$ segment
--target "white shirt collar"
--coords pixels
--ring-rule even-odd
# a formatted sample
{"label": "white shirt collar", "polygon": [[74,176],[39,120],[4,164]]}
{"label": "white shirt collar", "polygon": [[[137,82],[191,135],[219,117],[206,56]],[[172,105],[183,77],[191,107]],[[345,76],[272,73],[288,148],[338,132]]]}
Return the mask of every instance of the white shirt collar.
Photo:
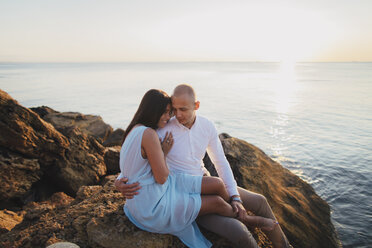
{"label": "white shirt collar", "polygon": [[196,114],[195,119],[195,120],[193,124],[190,129],[185,126],[178,121],[176,117],[171,117],[175,119],[174,121],[175,121],[178,126],[184,129],[189,131],[194,128],[194,127],[197,123],[199,118],[198,118]]}

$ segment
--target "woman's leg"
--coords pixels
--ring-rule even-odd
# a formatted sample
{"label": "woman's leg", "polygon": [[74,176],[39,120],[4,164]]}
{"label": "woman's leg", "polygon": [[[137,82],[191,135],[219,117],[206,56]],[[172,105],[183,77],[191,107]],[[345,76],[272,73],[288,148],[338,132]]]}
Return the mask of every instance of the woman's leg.
{"label": "woman's leg", "polygon": [[202,202],[200,211],[198,216],[200,216],[213,213],[229,217],[236,217],[236,213],[233,212],[232,206],[228,203],[229,199],[229,196],[223,182],[220,178],[216,177],[204,176],[202,179],[201,194],[201,198]]}
{"label": "woman's leg", "polygon": [[[229,203],[229,196],[222,179],[218,178],[219,177],[204,176],[202,180],[201,195],[202,193],[202,206],[198,216],[200,216],[213,213],[229,217],[236,217],[236,212],[235,214],[232,207]],[[244,224],[250,226],[259,227],[266,231],[270,231],[274,229],[277,224],[276,220],[259,216],[250,216],[246,215],[244,219],[241,220]]]}
{"label": "woman's leg", "polygon": [[200,216],[213,213],[216,214],[229,217],[236,217],[236,213],[234,213],[232,206],[228,203],[221,197],[217,195],[201,195],[201,208],[199,212],[198,216]]}
{"label": "woman's leg", "polygon": [[208,176],[204,176],[202,179],[201,192],[202,195],[217,195],[221,197],[227,202],[229,202],[229,195],[221,178],[217,177]]}
{"label": "woman's leg", "polygon": [[271,231],[279,224],[277,221],[270,218],[267,218],[259,216],[251,216],[247,215],[244,219],[241,219],[241,220],[245,225],[253,227],[258,227],[265,231]]}

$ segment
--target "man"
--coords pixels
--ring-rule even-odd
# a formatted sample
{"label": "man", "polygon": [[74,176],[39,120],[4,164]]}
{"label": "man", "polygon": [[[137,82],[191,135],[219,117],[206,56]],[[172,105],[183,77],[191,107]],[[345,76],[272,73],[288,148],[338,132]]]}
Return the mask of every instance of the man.
{"label": "man", "polygon": [[[199,108],[200,102],[196,100],[195,92],[191,86],[182,83],[175,88],[172,97],[172,105],[175,115],[164,128],[158,130],[159,137],[163,140],[167,133],[171,132],[174,139],[174,143],[172,148],[167,157],[167,164],[170,170],[196,175],[208,175],[209,173],[205,168],[202,160],[206,151],[207,151],[219,175],[222,179],[231,198],[231,204],[234,210],[238,214],[238,218],[243,218],[246,214],[246,208],[258,216],[275,219],[274,215],[265,197],[239,187],[238,188],[229,164],[224,154],[222,146],[216,129],[212,123],[208,119],[196,115],[196,112]],[[204,228],[228,239],[237,247],[258,247],[256,242],[247,228],[237,219],[216,215],[207,215],[198,217],[197,223]],[[135,197],[140,187],[139,183],[131,184],[126,184],[127,178],[115,181],[115,186],[123,195],[129,199]],[[273,243],[274,247],[290,247],[286,237],[278,224],[273,230],[266,233]]]}

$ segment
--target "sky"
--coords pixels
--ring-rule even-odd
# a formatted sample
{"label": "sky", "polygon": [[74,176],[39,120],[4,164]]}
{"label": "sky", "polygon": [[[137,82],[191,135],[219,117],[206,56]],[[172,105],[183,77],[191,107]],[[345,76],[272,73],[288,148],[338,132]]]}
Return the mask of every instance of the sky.
{"label": "sky", "polygon": [[103,1],[89,0],[43,0],[0,0],[0,62],[116,62],[167,61],[283,61],[287,62],[304,61],[329,62],[360,61],[372,61],[372,0],[227,0],[223,1],[219,0],[107,0]]}

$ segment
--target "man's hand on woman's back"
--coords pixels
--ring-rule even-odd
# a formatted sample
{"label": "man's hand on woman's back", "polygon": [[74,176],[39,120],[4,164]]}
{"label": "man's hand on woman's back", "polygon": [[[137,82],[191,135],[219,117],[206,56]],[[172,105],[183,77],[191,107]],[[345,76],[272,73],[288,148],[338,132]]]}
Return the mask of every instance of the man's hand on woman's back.
{"label": "man's hand on woman's back", "polygon": [[141,187],[138,182],[131,184],[127,184],[128,180],[129,179],[124,177],[115,181],[115,186],[118,191],[121,192],[122,195],[128,199],[132,199],[134,196],[138,194],[138,191]]}

